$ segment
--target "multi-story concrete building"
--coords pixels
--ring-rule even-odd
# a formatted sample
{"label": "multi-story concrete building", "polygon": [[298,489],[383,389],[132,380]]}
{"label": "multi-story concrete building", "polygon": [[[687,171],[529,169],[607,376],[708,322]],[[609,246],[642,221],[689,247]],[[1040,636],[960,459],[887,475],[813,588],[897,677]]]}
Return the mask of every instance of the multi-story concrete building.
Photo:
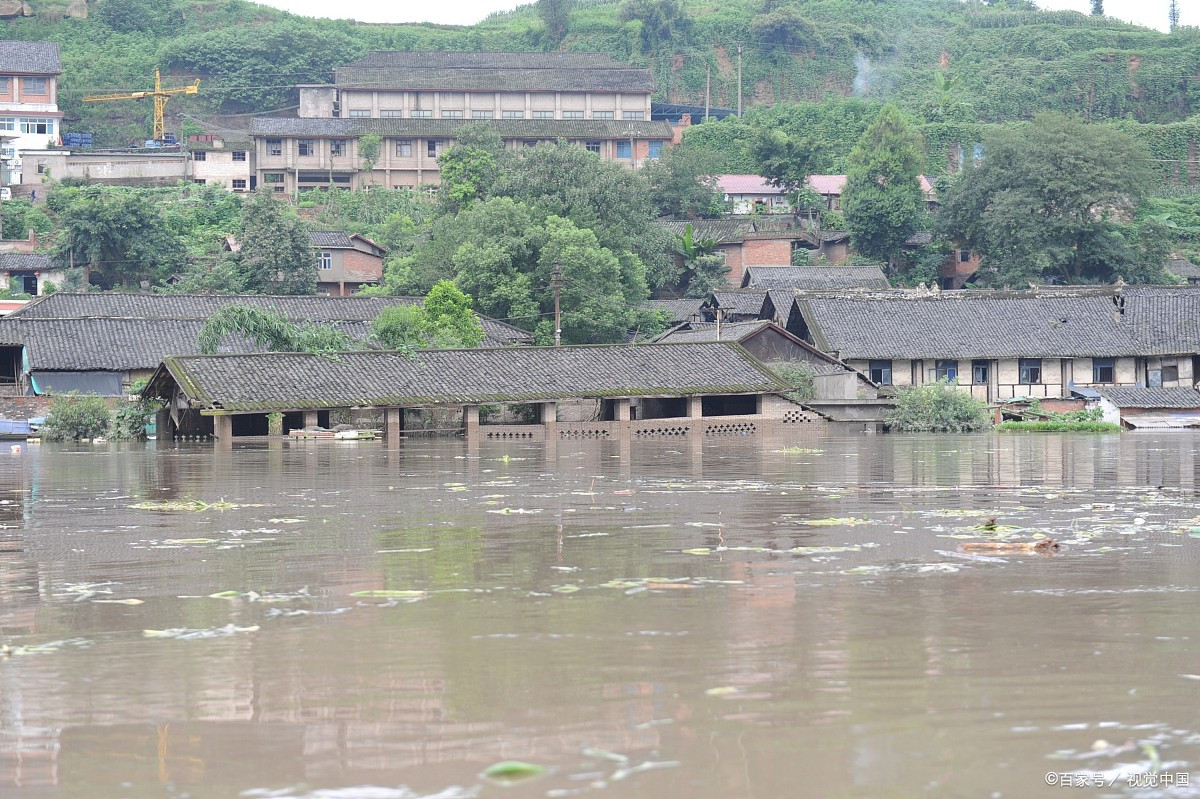
{"label": "multi-story concrete building", "polygon": [[[489,124],[512,149],[562,139],[579,144],[602,158],[635,167],[656,156],[673,137],[669,123],[651,120],[652,72],[617,62],[606,54],[583,53],[374,52],[353,63],[335,70],[334,84],[301,86],[298,118],[261,117],[252,121],[258,181],[285,193],[308,187],[379,185],[390,187],[429,185],[438,183],[437,157],[453,144],[457,129],[471,122]],[[381,138],[379,155],[370,164],[362,159],[362,137],[372,134]]]}
{"label": "multi-story concrete building", "polygon": [[45,148],[59,144],[62,114],[57,107],[57,78],[62,73],[58,45],[52,42],[0,41],[0,160],[6,162],[5,174],[9,183],[20,183],[23,164],[21,155],[24,150]]}
{"label": "multi-story concrete building", "polygon": [[219,185],[232,192],[249,192],[257,186],[253,168],[253,143],[247,139],[239,140],[230,139],[214,134],[191,135],[186,144],[190,160],[190,174],[192,182],[203,185]]}

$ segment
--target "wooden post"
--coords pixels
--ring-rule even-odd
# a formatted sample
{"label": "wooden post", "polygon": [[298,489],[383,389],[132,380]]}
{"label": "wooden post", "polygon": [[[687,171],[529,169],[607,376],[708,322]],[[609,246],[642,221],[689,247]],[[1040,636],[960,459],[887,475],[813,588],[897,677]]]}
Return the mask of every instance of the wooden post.
{"label": "wooden post", "polygon": [[173,432],[170,427],[171,412],[165,408],[157,411],[155,415],[156,429],[156,441],[172,440],[173,436]]}
{"label": "wooden post", "polygon": [[232,449],[232,415],[218,415],[213,417],[214,425],[214,436],[216,440],[216,444],[219,449]]}
{"label": "wooden post", "polygon": [[385,440],[387,449],[400,449],[400,441],[403,429],[403,409],[398,407],[389,407],[385,409]]}

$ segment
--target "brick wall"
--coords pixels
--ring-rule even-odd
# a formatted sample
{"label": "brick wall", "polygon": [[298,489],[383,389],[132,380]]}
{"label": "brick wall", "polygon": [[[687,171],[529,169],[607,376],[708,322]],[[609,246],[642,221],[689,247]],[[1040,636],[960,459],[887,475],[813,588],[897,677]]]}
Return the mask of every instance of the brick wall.
{"label": "brick wall", "polygon": [[730,271],[726,277],[731,285],[740,286],[744,272],[743,245],[740,243],[730,243],[719,246],[718,250],[724,253],[726,260],[726,265],[729,267]]}
{"label": "brick wall", "polygon": [[49,397],[38,396],[36,397],[0,397],[0,418],[19,420],[46,416],[49,409]]}
{"label": "brick wall", "polygon": [[344,279],[348,282],[378,282],[382,279],[383,267],[382,258],[355,250],[344,251],[343,261]]}
{"label": "brick wall", "polygon": [[784,239],[747,239],[743,246],[743,266],[774,265],[787,265],[791,264],[792,241],[789,237]]}

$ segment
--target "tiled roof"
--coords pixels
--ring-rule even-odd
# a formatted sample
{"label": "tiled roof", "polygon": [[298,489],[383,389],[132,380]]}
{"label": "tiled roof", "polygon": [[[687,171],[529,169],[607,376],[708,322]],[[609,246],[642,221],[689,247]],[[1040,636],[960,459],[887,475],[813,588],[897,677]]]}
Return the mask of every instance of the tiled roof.
{"label": "tiled roof", "polygon": [[35,42],[10,40],[0,42],[0,73],[14,74],[57,75],[62,73],[59,51],[59,45],[55,42]]}
{"label": "tiled roof", "polygon": [[797,294],[796,304],[817,347],[844,358],[1091,357],[1192,353],[1200,352],[1200,288],[1183,287],[1139,286],[1116,288],[1069,287],[1018,292],[960,291],[941,293],[894,291],[857,295]]}
{"label": "tiled roof", "polygon": [[879,265],[862,266],[747,266],[742,281],[745,287],[770,289],[789,288],[801,290],[831,290],[845,288],[886,289],[890,284]]}
{"label": "tiled roof", "polygon": [[1186,279],[1196,279],[1200,278],[1200,266],[1183,259],[1169,260],[1166,266],[1167,270],[1180,277]]}
{"label": "tiled roof", "polygon": [[353,243],[349,235],[343,231],[309,231],[310,238],[313,247],[322,248],[334,248],[353,249]]}
{"label": "tiled roof", "polygon": [[175,381],[187,386],[193,406],[239,411],[293,408],[373,406],[415,406],[442,403],[522,402],[543,399],[778,392],[785,389],[776,376],[734,343],[664,345],[526,348],[422,351],[414,357],[387,351],[341,353],[336,358],[299,354],[276,354],[193,357],[168,357],[156,377],[156,386],[167,371]]}
{"label": "tiled roof", "polygon": [[685,321],[694,315],[698,314],[705,301],[703,298],[682,298],[684,299],[660,300],[650,300],[643,303],[642,307],[647,309],[663,311],[669,315],[668,322],[672,324]]}
{"label": "tiled roof", "polygon": [[226,295],[91,293],[71,293],[59,292],[36,299],[10,318],[57,318],[64,319],[87,318],[190,319],[206,320],[222,307],[233,304],[274,311],[294,321],[373,320],[386,306],[416,303],[420,298],[404,297],[332,297],[310,296]]}
{"label": "tiled roof", "polygon": [[[842,195],[847,178],[846,174],[841,175],[810,175],[806,180],[810,188],[822,195]],[[935,189],[926,176],[920,174],[919,178],[921,190],[927,195],[934,193]]]}
{"label": "tiled roof", "polygon": [[1162,387],[1154,388],[1132,387],[1102,387],[1097,389],[1099,394],[1120,408],[1166,408],[1195,409],[1200,408],[1200,392],[1192,388],[1182,387]]}
{"label": "tiled roof", "polygon": [[909,236],[903,243],[908,246],[924,246],[930,244],[933,239],[933,234],[929,231],[918,231]]}
{"label": "tiled roof", "polygon": [[502,138],[589,139],[613,139],[628,138],[632,130],[637,138],[669,140],[673,135],[669,123],[661,121],[492,119],[488,120],[459,119],[387,118],[325,118],[257,117],[252,120],[251,133],[256,136],[299,137],[303,136],[352,138],[371,133],[394,137],[437,137],[452,138],[457,130],[464,124],[487,124]]}
{"label": "tiled roof", "polygon": [[657,89],[651,70],[621,63],[602,53],[541,53],[423,52],[377,51],[334,71],[334,83],[340,88],[384,88],[397,90],[568,91],[600,91],[630,93],[650,93]]}
{"label": "tiled roof", "polygon": [[787,193],[783,188],[770,185],[765,178],[757,175],[727,174],[716,176],[716,185],[724,194],[735,195],[779,195]]}
{"label": "tiled roof", "polygon": [[657,220],[669,231],[677,235],[683,235],[688,225],[692,226],[695,239],[714,239],[718,244],[740,242],[749,237],[768,238],[775,236],[779,238],[795,239],[801,236],[801,232],[794,221],[788,218],[728,218],[712,220]]}
{"label": "tiled roof", "polygon": [[370,67],[417,68],[435,69],[470,68],[490,70],[501,68],[524,69],[628,69],[630,65],[616,60],[609,53],[591,52],[511,52],[449,51],[392,51],[373,51],[341,68],[346,69]]}
{"label": "tiled roof", "polygon": [[45,271],[60,268],[48,254],[30,253],[0,252],[0,272],[9,271]]}
{"label": "tiled roof", "polygon": [[741,341],[771,325],[770,320],[755,320],[746,322],[722,323],[719,327],[719,339],[717,323],[704,323],[696,322],[682,325],[659,336],[655,341],[674,342],[690,342]]}
{"label": "tiled roof", "polygon": [[761,313],[765,304],[767,294],[765,290],[752,290],[724,291],[716,291],[712,293],[712,304],[726,313],[758,317]]}

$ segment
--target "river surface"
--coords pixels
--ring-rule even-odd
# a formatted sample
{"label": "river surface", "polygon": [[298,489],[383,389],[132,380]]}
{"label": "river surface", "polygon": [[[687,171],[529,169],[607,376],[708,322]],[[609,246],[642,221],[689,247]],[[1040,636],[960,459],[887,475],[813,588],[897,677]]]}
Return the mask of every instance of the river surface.
{"label": "river surface", "polygon": [[[349,441],[244,445],[225,453],[203,444],[23,448],[0,458],[0,797],[414,799],[565,797],[684,799],[862,797],[1200,796],[1200,434],[821,436],[787,446],[752,437],[708,441],[562,442],[549,451],[542,445],[411,441],[399,453]],[[1031,541],[1041,534],[1061,543],[1057,554],[959,551],[974,540]],[[542,766],[546,772],[518,785],[497,784],[483,772],[506,759]]]}

